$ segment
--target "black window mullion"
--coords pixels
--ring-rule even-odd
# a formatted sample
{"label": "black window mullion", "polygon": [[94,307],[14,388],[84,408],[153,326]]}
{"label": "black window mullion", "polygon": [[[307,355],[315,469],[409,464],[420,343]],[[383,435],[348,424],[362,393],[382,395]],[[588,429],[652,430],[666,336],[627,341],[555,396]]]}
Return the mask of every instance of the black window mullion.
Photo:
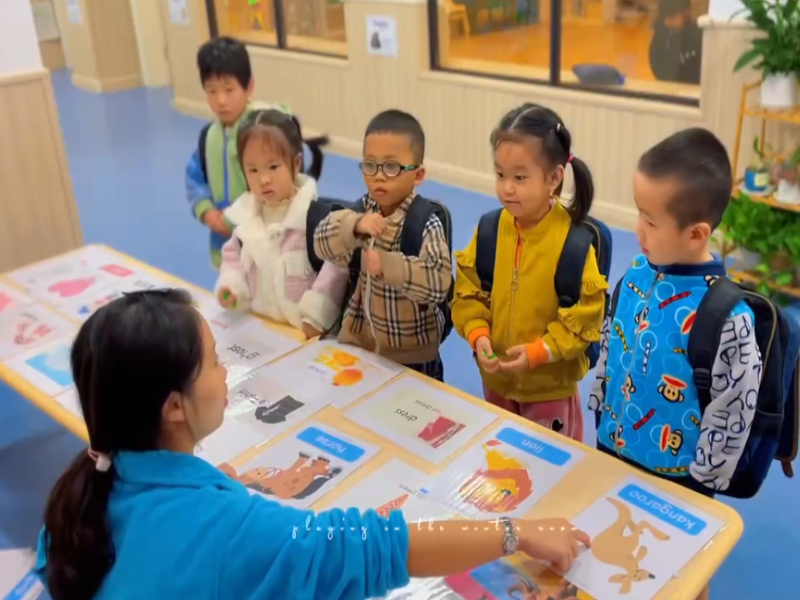
{"label": "black window mullion", "polygon": [[212,39],[219,36],[219,30],[217,20],[216,9],[215,4],[215,0],[205,0],[205,4],[207,15],[207,20],[209,27],[209,32]]}
{"label": "black window mullion", "polygon": [[275,21],[275,28],[278,48],[283,49],[287,48],[286,38],[285,15],[283,0],[273,0],[273,4]]}
{"label": "black window mullion", "polygon": [[550,35],[550,84],[556,86],[561,85],[561,52],[562,30],[562,0],[551,0],[551,12],[550,16],[551,20]]}
{"label": "black window mullion", "polygon": [[440,62],[439,34],[438,23],[438,0],[427,0],[428,17],[429,49],[429,54],[430,68],[433,70],[441,67]]}

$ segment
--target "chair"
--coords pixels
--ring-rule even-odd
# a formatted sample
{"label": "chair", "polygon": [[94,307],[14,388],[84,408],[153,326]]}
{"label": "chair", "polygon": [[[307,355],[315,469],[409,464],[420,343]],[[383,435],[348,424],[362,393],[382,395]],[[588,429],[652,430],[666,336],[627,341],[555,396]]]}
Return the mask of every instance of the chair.
{"label": "chair", "polygon": [[463,35],[470,36],[470,26],[466,8],[463,4],[457,4],[452,0],[444,0],[444,6],[451,24],[460,21]]}

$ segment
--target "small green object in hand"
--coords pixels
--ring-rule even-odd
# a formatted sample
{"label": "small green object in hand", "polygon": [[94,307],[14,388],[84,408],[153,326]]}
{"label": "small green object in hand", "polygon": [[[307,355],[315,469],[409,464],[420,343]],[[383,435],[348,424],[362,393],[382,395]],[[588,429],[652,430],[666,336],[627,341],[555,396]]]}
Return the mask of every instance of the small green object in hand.
{"label": "small green object in hand", "polygon": [[496,354],[494,353],[490,356],[489,357],[487,353],[484,349],[483,353],[485,358],[489,359],[493,359],[496,358]]}

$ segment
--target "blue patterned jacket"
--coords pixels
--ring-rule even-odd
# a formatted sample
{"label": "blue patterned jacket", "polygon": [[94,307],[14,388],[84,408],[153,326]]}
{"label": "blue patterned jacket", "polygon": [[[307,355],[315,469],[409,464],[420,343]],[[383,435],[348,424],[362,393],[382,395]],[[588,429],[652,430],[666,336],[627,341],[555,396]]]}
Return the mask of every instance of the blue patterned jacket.
{"label": "blue patterned jacket", "polygon": [[743,451],[753,419],[761,374],[761,359],[753,327],[754,315],[744,301],[732,310],[724,327],[712,373],[711,402],[702,415],[687,353],[689,336],[699,303],[716,278],[725,275],[724,265],[717,261],[696,265],[674,265],[656,268],[641,255],[635,259],[623,279],[615,314],[606,320],[601,339],[601,353],[589,402],[589,409],[601,413],[597,435],[600,448],[662,476],[679,479],[689,477],[706,488],[717,491],[726,489]]}

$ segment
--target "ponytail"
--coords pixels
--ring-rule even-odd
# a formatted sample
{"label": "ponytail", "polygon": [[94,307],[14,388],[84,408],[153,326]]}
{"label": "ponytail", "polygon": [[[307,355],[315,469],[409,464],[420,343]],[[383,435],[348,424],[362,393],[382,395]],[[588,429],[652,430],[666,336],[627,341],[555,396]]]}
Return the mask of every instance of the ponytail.
{"label": "ponytail", "polygon": [[60,477],[49,496],[44,517],[47,564],[46,569],[47,586],[53,600],[91,600],[96,594],[114,562],[115,554],[108,521],[107,509],[115,475],[114,466],[105,472],[98,471],[94,460],[84,451],[79,454],[65,473]]}
{"label": "ponytail", "polygon": [[305,170],[306,174],[316,180],[319,180],[322,170],[324,158],[322,147],[329,143],[329,139],[327,135],[303,140],[308,147],[312,157],[311,165]]}
{"label": "ponytail", "polygon": [[583,221],[589,214],[592,204],[594,196],[594,188],[592,175],[586,163],[573,155],[569,162],[573,168],[574,194],[572,201],[567,209],[571,217],[573,222],[578,223]]}

